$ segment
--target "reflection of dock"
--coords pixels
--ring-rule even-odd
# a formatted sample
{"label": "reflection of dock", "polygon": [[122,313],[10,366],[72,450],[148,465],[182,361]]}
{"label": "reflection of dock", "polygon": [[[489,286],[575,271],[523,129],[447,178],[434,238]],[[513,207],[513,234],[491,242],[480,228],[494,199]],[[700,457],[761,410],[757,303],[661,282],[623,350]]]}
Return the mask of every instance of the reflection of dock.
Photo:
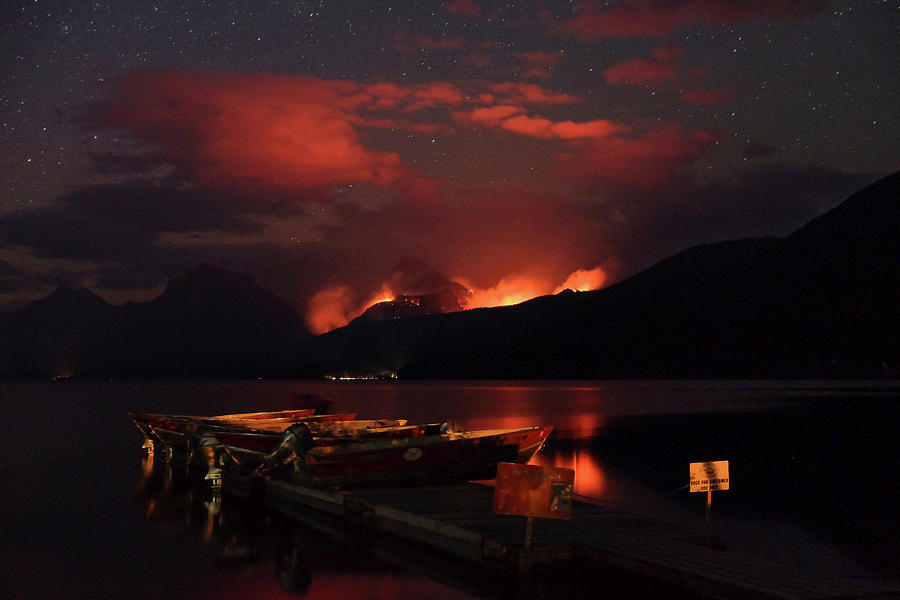
{"label": "reflection of dock", "polygon": [[[669,524],[590,504],[576,503],[570,520],[535,520],[531,548],[524,549],[525,518],[493,514],[493,488],[469,483],[432,486],[355,490],[351,492],[322,491],[270,480],[262,491],[267,507],[307,523],[315,522],[314,510],[335,517],[356,531],[382,531],[502,573],[527,572],[532,566],[574,559],[617,569],[716,598],[771,599],[840,598],[900,598],[900,587],[890,589],[866,582],[808,574],[742,554],[702,545],[702,534]],[[226,472],[225,491],[246,497],[261,481]]]}

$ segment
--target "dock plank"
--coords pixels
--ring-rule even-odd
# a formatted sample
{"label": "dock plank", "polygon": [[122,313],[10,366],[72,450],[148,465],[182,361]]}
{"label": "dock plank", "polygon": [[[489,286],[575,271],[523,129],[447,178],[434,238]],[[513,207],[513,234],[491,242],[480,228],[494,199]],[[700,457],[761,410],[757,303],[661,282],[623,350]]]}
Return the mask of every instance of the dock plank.
{"label": "dock plank", "polygon": [[[702,537],[698,532],[658,520],[646,518],[615,509],[576,501],[570,520],[544,519],[534,521],[530,550],[524,548],[526,518],[493,513],[493,487],[469,483],[435,486],[376,488],[342,491],[316,490],[283,482],[267,481],[265,492],[273,507],[293,516],[301,509],[320,511],[352,523],[413,541],[466,560],[488,566],[511,560],[520,561],[516,569],[543,561],[566,560],[575,556],[715,597],[769,600],[842,600],[870,598],[900,599],[900,587],[810,574],[740,553],[708,547],[697,543]],[[238,481],[236,487],[248,487],[247,481]]]}

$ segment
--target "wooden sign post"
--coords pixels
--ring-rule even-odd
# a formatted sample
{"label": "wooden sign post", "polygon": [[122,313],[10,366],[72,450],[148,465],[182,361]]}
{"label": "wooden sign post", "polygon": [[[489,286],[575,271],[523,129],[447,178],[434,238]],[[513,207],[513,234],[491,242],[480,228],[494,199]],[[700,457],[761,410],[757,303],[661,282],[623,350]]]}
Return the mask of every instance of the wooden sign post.
{"label": "wooden sign post", "polygon": [[729,466],[727,461],[715,461],[690,463],[690,492],[706,492],[705,521],[704,533],[706,538],[709,539],[709,529],[711,517],[711,499],[713,490],[729,490]]}
{"label": "wooden sign post", "polygon": [[527,516],[525,547],[530,548],[533,523],[533,517],[567,519],[571,516],[573,488],[575,472],[571,469],[512,463],[499,463],[498,467],[494,497],[494,513]]}

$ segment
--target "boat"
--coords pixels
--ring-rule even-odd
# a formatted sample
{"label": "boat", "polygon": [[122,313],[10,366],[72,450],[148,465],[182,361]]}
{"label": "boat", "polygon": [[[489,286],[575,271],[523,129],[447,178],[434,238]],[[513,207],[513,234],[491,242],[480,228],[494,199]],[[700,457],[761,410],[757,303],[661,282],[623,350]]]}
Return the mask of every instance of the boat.
{"label": "boat", "polygon": [[209,473],[221,480],[220,468],[231,466],[256,475],[322,488],[342,488],[366,485],[385,485],[490,479],[495,477],[498,462],[526,463],[542,448],[553,426],[457,431],[446,424],[409,425],[402,419],[353,420],[353,415],[274,416],[264,413],[248,418],[243,414],[201,416],[128,413],[151,447],[158,439],[170,454],[174,450],[185,452],[188,461],[208,466]]}
{"label": "boat", "polygon": [[379,432],[405,426],[407,422],[402,419],[381,419],[355,420],[356,413],[313,415],[303,411],[278,411],[271,413],[243,413],[208,416],[143,413],[129,412],[130,418],[145,438],[144,447],[151,451],[157,446],[162,446],[170,455],[173,450],[189,453],[203,435],[226,435],[265,438],[265,434],[274,434],[273,442],[276,446],[284,431],[297,422],[304,422],[316,438],[333,439],[350,436],[357,436],[370,432]]}
{"label": "boat", "polygon": [[[449,423],[430,423],[428,424],[375,427],[352,431],[338,429],[326,430],[315,430],[310,428],[313,435],[313,445],[322,446],[346,443],[369,441],[376,439],[394,439],[418,437],[435,433],[447,433],[450,429]],[[224,445],[268,454],[276,450],[282,441],[284,431],[277,433],[266,431],[235,431],[217,431],[214,436]]]}
{"label": "boat", "polygon": [[495,477],[498,462],[527,463],[542,447],[553,428],[549,426],[434,433],[393,439],[375,439],[317,446],[303,423],[299,423],[286,431],[278,448],[268,454],[219,441],[228,455],[237,465],[265,477],[283,479],[299,484],[324,488],[342,488],[370,485],[410,484],[487,479]]}

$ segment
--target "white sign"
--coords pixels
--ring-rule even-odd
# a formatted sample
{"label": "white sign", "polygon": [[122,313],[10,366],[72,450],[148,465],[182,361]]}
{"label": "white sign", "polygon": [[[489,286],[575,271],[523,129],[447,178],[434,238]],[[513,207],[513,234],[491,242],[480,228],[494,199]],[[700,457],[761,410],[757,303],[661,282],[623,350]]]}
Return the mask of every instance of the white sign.
{"label": "white sign", "polygon": [[718,490],[729,490],[729,471],[728,460],[724,461],[700,462],[690,464],[690,492],[704,492]]}

